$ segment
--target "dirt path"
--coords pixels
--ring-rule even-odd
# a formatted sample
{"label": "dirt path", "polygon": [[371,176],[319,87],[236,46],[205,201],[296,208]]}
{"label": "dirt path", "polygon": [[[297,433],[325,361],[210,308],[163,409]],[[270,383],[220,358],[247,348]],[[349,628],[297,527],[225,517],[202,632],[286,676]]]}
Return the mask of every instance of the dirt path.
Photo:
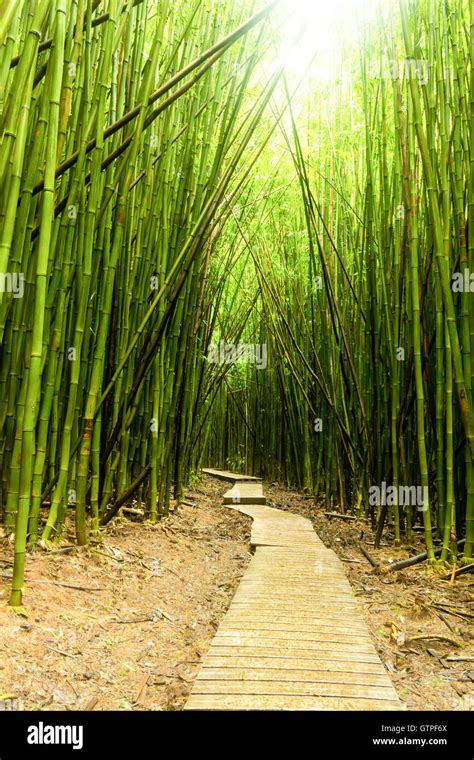
{"label": "dirt path", "polygon": [[11,547],[6,539],[0,542],[0,563],[2,570],[0,621],[0,702],[21,709],[70,710],[80,709],[113,710],[174,710],[183,707],[200,662],[250,557],[249,550],[250,519],[221,508],[222,496],[228,485],[209,480],[188,494],[198,507],[185,506],[157,526],[134,524],[125,518],[108,525],[100,545],[65,554],[47,555],[41,552],[28,557],[25,602],[29,617],[19,617],[6,606],[11,572]]}
{"label": "dirt path", "polygon": [[[202,659],[250,559],[249,547],[250,519],[222,507],[222,495],[229,485],[207,478],[189,495],[197,507],[187,506],[156,527],[131,522],[124,518],[109,525],[99,545],[65,554],[47,555],[40,552],[28,558],[25,602],[29,617],[21,619],[6,606],[10,582],[12,549],[7,539],[0,540],[1,593],[0,620],[0,701],[11,697],[16,709],[178,710],[183,707]],[[474,657],[471,632],[474,607],[472,575],[461,577],[454,588],[421,565],[387,576],[377,575],[359,550],[358,543],[373,540],[369,526],[328,519],[309,498],[290,490],[266,483],[267,504],[311,518],[319,537],[341,557],[362,604],[364,616],[379,654],[408,710],[474,709],[474,662],[466,660],[449,661],[449,657]],[[363,544],[382,563],[407,556],[406,551],[382,547],[377,553],[369,543]],[[446,638],[415,638],[429,635]]]}

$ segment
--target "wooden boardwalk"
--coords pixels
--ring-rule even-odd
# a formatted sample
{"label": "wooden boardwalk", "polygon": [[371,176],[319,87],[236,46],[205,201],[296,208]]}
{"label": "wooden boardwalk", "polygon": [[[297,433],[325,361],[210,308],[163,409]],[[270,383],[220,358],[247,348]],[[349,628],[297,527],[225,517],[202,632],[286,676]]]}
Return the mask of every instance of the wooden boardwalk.
{"label": "wooden boardwalk", "polygon": [[185,709],[206,710],[392,710],[401,708],[398,697],[373,645],[341,563],[333,551],[326,548],[314,531],[308,519],[265,506],[261,483],[240,480],[224,495],[224,503],[253,518],[251,542],[255,552],[205,657]]}
{"label": "wooden boardwalk", "polygon": [[262,479],[254,476],[248,476],[234,473],[224,470],[219,470],[206,468],[202,470],[204,474],[212,476],[219,479],[228,481],[237,482],[260,482]]}

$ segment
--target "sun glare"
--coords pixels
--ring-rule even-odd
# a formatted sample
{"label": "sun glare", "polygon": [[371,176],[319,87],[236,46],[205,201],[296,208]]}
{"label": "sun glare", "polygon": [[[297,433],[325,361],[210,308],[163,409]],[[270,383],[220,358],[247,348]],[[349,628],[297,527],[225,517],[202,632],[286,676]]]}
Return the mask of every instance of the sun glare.
{"label": "sun glare", "polygon": [[283,40],[280,50],[280,60],[288,72],[300,77],[307,71],[316,56],[318,60],[318,67],[311,67],[311,72],[318,77],[325,78],[330,70],[334,55],[338,48],[343,28],[347,30],[355,29],[357,21],[363,11],[366,15],[367,10],[375,7],[378,0],[281,0],[281,10],[284,23],[282,36]]}

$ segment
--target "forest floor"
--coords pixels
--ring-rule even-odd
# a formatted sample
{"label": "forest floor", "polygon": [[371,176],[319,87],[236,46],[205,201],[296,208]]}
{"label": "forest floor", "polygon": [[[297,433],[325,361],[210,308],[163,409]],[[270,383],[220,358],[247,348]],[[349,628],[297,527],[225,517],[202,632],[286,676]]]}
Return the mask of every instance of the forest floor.
{"label": "forest floor", "polygon": [[[11,569],[11,548],[5,538],[0,541],[0,706],[9,698],[14,709],[73,710],[180,710],[186,701],[202,659],[249,560],[250,518],[221,506],[222,495],[229,485],[207,477],[186,495],[188,503],[156,526],[122,517],[106,526],[99,544],[51,555],[40,551],[28,556],[24,604],[28,617],[20,617],[7,606]],[[300,493],[272,484],[264,485],[268,505],[308,516],[322,540],[340,556],[357,596],[376,647],[400,697],[408,710],[474,710],[474,650],[471,632],[474,613],[473,578],[465,574],[452,586],[424,563],[393,574],[376,573],[358,547],[361,543],[381,565],[408,556],[407,549],[384,546],[374,551],[369,524],[326,517],[322,508]],[[451,657],[472,658],[449,661]]]}
{"label": "forest floor", "polygon": [[210,480],[185,494],[197,506],[184,506],[156,526],[131,521],[124,517],[109,523],[99,544],[85,548],[75,548],[68,554],[47,554],[40,551],[28,556],[24,603],[28,617],[20,617],[7,606],[11,572],[11,548],[4,539],[0,543],[0,566],[2,573],[0,588],[0,707],[30,710],[180,710],[186,701],[200,663],[249,560],[250,518],[221,507],[224,484]]}
{"label": "forest floor", "polygon": [[[474,600],[474,581],[472,575],[466,574],[458,578],[453,585],[439,577],[448,571],[438,565],[430,569],[426,562],[396,572],[382,573],[373,568],[360,549],[360,544],[382,568],[390,562],[411,557],[406,548],[393,548],[383,536],[381,547],[376,551],[373,546],[374,536],[368,521],[348,521],[324,515],[325,507],[315,504],[313,500],[295,491],[272,484],[265,487],[267,505],[309,517],[322,541],[337,554],[342,561],[351,584],[361,602],[362,612],[380,657],[390,675],[399,697],[408,710],[474,710],[474,649],[473,642]],[[425,551],[421,534],[417,540],[416,553]],[[448,658],[464,658],[452,661]]]}

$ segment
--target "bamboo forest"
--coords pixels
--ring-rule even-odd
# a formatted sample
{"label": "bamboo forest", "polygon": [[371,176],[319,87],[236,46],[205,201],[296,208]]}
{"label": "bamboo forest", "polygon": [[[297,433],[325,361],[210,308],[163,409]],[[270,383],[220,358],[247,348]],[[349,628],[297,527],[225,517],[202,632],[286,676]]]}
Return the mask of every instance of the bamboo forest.
{"label": "bamboo forest", "polygon": [[11,710],[473,710],[474,402],[474,5],[466,0],[0,0],[0,563],[1,567],[0,708]]}

